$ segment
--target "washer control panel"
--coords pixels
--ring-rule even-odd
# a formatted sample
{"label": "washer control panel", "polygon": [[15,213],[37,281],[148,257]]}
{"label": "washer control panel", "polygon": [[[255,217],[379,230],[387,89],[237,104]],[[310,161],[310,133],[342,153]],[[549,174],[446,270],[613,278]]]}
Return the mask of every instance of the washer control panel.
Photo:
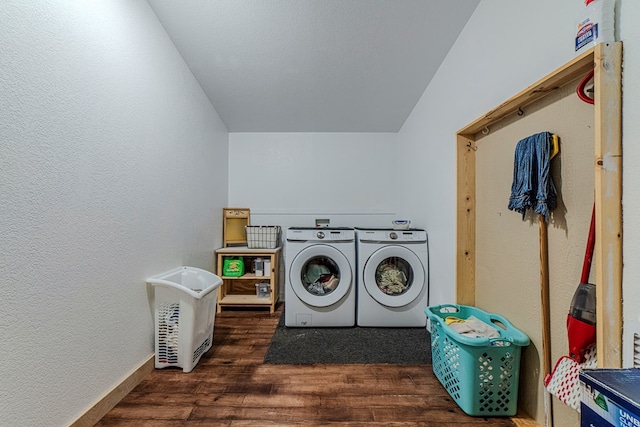
{"label": "washer control panel", "polygon": [[321,229],[315,228],[304,228],[292,227],[287,230],[286,237],[287,241],[311,242],[315,241],[320,242],[346,242],[355,240],[355,230],[351,228],[331,228],[325,227]]}

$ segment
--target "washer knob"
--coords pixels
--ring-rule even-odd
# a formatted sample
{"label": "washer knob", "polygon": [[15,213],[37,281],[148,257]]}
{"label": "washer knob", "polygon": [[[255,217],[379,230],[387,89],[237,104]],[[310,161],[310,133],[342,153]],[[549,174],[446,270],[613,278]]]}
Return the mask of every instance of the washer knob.
{"label": "washer knob", "polygon": [[324,239],[325,235],[325,233],[321,231],[319,231],[316,236],[320,239]]}
{"label": "washer knob", "polygon": [[395,232],[391,232],[389,236],[392,240],[396,240],[398,237],[397,233]]}

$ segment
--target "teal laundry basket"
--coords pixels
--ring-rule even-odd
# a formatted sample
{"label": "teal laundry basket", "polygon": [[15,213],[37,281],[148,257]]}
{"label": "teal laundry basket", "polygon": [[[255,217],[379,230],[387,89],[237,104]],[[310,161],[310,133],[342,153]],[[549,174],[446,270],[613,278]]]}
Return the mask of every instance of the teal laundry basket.
{"label": "teal laundry basket", "polygon": [[[518,330],[502,316],[488,313],[476,308],[462,305],[440,305],[426,307],[425,312],[430,321],[433,372],[452,398],[465,413],[472,416],[514,416],[517,411],[518,388],[521,347],[529,345],[529,339],[526,334]],[[455,331],[444,322],[447,317],[466,319],[473,316],[481,321],[493,326],[498,330],[500,337],[492,338],[476,338],[463,335]]]}

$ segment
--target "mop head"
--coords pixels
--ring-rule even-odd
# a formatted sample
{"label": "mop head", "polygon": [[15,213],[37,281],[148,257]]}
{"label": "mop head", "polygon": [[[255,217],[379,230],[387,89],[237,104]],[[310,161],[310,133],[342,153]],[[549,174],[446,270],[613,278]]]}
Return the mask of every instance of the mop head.
{"label": "mop head", "polygon": [[544,384],[547,391],[558,398],[562,402],[580,413],[581,391],[579,381],[579,372],[585,369],[597,369],[596,347],[594,346],[586,351],[583,363],[579,363],[569,356],[564,356],[558,360],[551,374],[547,375],[544,380]]}
{"label": "mop head", "polygon": [[509,200],[508,209],[521,213],[524,219],[527,209],[533,209],[536,214],[543,215],[548,222],[551,211],[555,209],[557,201],[557,194],[550,173],[551,133],[547,132],[542,132],[523,139],[518,142],[515,153],[513,179],[510,199]]}

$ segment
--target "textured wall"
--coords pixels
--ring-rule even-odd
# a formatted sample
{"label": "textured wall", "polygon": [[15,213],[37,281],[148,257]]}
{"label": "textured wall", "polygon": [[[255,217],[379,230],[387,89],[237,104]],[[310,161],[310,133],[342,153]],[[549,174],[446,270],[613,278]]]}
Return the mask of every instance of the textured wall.
{"label": "textured wall", "polygon": [[[400,199],[406,204],[400,207],[425,224],[430,233],[431,257],[431,279],[434,303],[452,302],[455,298],[455,232],[456,175],[455,140],[457,131],[561,65],[573,58],[571,35],[574,12],[582,5],[581,0],[559,2],[551,0],[532,2],[503,0],[497,1],[482,1],[399,133],[402,152],[411,153],[398,178],[406,184],[405,191],[417,197]],[[529,31],[529,22],[544,22],[545,31]]]}
{"label": "textured wall", "polygon": [[406,158],[404,153],[397,151],[396,133],[231,133],[229,155],[230,172],[229,203],[233,206],[244,206],[252,208],[252,217],[264,224],[277,224],[285,226],[314,226],[316,217],[331,219],[331,226],[390,226],[398,205],[397,200],[403,192],[403,184],[397,180],[398,172]]}
{"label": "textured wall", "polygon": [[81,414],[153,353],[152,315],[148,302],[145,277],[185,264],[211,269],[212,250],[221,244],[221,210],[227,199],[227,131],[145,1],[124,0],[104,2],[31,1],[27,2],[8,0],[0,3],[0,182],[0,293],[3,307],[0,311],[0,327],[4,350],[0,386],[0,424],[5,426],[66,425]]}
{"label": "textured wall", "polygon": [[[399,180],[405,183],[405,194],[420,195],[414,198],[399,197],[399,201],[412,202],[400,207],[411,217],[424,223],[430,232],[431,280],[435,304],[454,301],[455,253],[455,135],[458,130],[574,57],[572,46],[572,33],[575,17],[584,5],[581,0],[559,2],[551,0],[532,2],[506,0],[481,2],[412,113],[399,133],[401,151],[412,154],[400,171]],[[640,4],[633,0],[616,0],[620,38],[624,43],[624,93],[623,97],[624,123],[623,197],[624,209],[624,275],[625,319],[634,321],[640,331],[638,307],[640,296],[636,283],[640,267],[632,263],[640,249],[640,227],[637,221],[630,220],[630,215],[640,209],[640,193],[636,184],[639,172],[636,166],[640,160],[639,130],[634,119],[639,113],[640,49],[637,23],[640,18]],[[557,400],[554,406],[565,416],[558,421],[558,425],[577,425],[575,413],[566,410]],[[542,421],[543,415],[540,409],[531,415]],[[540,25],[544,26],[545,31],[537,31]],[[628,348],[625,356],[630,364]]]}

